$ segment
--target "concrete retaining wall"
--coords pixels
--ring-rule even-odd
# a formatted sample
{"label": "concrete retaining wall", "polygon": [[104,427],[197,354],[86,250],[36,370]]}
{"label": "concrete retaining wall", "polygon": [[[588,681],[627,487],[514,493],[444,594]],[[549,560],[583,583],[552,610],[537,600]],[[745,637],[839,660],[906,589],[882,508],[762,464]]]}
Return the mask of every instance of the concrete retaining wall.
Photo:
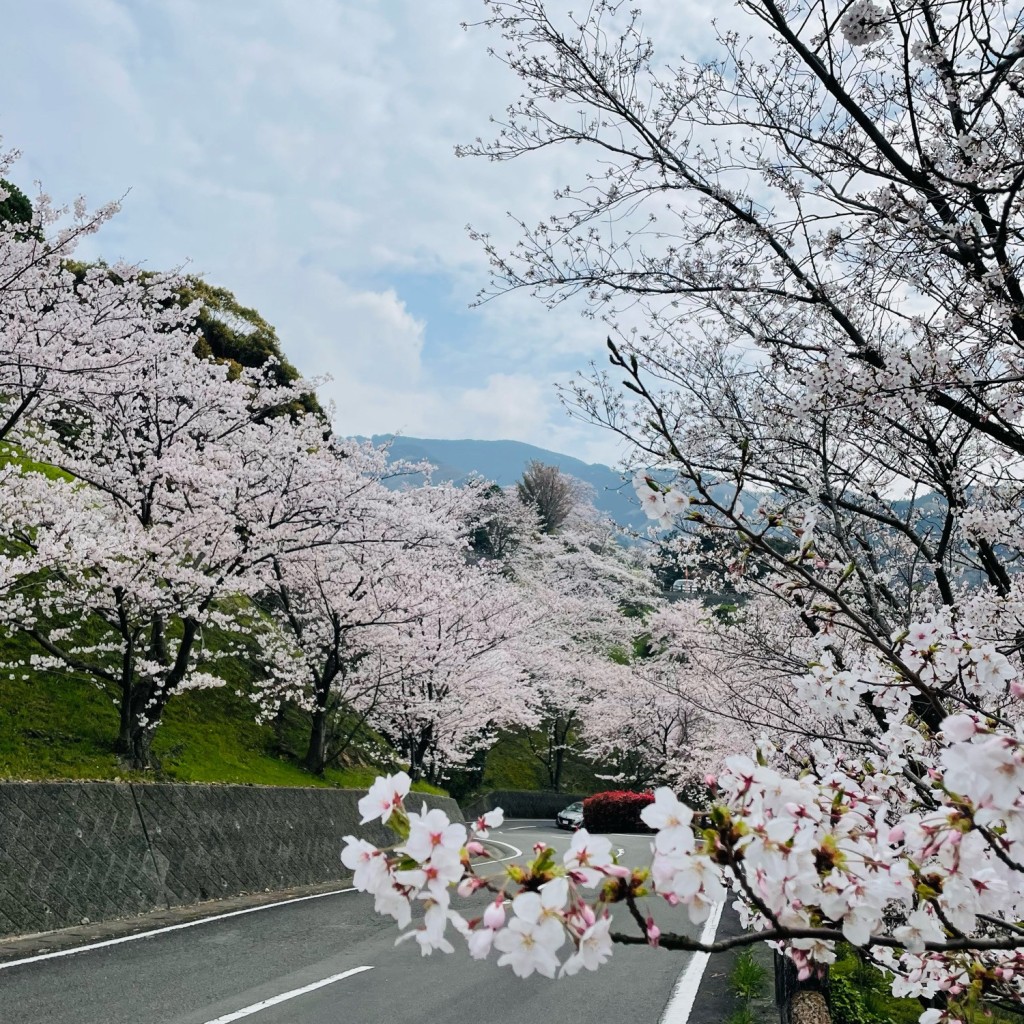
{"label": "concrete retaining wall", "polygon": [[557,813],[572,803],[585,799],[585,795],[568,793],[556,793],[548,791],[492,791],[468,803],[464,810],[468,819],[474,819],[485,812],[498,807],[502,808],[506,818],[554,818]]}
{"label": "concrete retaining wall", "polygon": [[[394,836],[384,825],[359,826],[357,804],[361,791],[303,788],[105,783],[0,783],[0,935],[29,933],[136,914],[217,897],[329,881],[346,875],[339,858],[344,834],[355,834],[380,844],[394,842]],[[455,821],[463,816],[454,800],[415,793],[411,807],[419,808],[421,796],[430,806],[441,806]]]}

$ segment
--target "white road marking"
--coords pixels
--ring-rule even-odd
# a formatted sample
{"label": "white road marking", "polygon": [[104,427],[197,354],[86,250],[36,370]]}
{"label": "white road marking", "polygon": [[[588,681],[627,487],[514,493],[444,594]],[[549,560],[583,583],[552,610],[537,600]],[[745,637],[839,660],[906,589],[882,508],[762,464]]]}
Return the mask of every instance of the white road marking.
{"label": "white road marking", "polygon": [[530,829],[534,829],[538,827],[535,823],[530,825],[517,826],[509,828],[503,830],[503,832],[508,832],[520,830]]}
{"label": "white road marking", "polygon": [[[695,952],[685,971],[680,976],[675,986],[661,1018],[659,1024],[687,1024],[699,987],[701,979],[711,955],[704,952]],[[700,936],[700,943],[713,943],[724,906],[724,902],[715,905],[710,912]]]}
{"label": "white road marking", "polygon": [[97,949],[121,944],[208,923],[300,902],[356,891],[353,887],[289,899],[197,919],[190,921],[62,950],[32,956],[16,960],[0,962],[0,970],[31,963],[72,955]]}
{"label": "white road marking", "polygon": [[523,851],[512,844],[488,838],[485,842],[489,842],[495,845],[504,847],[514,851],[511,855],[501,858],[491,858],[492,863],[499,863],[519,857],[523,856]]}
{"label": "white road marking", "polygon": [[208,1024],[228,1024],[261,1011],[267,1008],[303,995],[357,974],[373,969],[373,966],[360,966],[294,990],[280,994],[271,998],[219,1017],[205,1023]]}

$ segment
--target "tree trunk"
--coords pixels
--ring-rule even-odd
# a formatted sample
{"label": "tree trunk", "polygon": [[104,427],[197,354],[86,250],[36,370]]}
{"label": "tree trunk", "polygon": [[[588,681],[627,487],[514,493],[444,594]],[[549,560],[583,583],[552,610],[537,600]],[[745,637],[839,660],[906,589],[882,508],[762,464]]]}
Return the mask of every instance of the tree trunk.
{"label": "tree trunk", "polygon": [[158,761],[154,757],[152,753],[152,741],[155,730],[156,722],[142,726],[136,721],[120,732],[114,751],[124,760],[129,768],[137,770],[149,769],[159,767]]}
{"label": "tree trunk", "polygon": [[119,733],[115,746],[115,753],[124,760],[129,768],[138,770],[154,768],[160,766],[152,754],[152,740],[163,706],[150,707],[152,692],[152,686],[135,686],[122,698]]}
{"label": "tree trunk", "polygon": [[554,752],[552,777],[553,789],[555,793],[560,792],[561,782],[564,764],[564,747],[560,744]]}
{"label": "tree trunk", "polygon": [[328,715],[326,708],[316,707],[312,714],[312,721],[308,746],[303,764],[306,769],[316,775],[323,775],[327,751]]}
{"label": "tree trunk", "polygon": [[820,992],[808,990],[802,990],[795,993],[792,999],[789,1012],[791,1024],[831,1024],[832,1019],[826,1001]]}
{"label": "tree trunk", "polygon": [[429,724],[420,734],[418,738],[413,738],[409,745],[410,757],[409,774],[412,780],[417,780],[424,777],[424,763],[426,754],[431,752],[433,727]]}

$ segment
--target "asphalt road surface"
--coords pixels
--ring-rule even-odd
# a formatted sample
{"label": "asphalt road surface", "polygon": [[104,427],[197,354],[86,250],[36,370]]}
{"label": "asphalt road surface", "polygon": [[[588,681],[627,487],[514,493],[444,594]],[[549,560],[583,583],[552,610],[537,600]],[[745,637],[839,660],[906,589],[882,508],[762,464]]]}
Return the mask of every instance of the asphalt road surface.
{"label": "asphalt road surface", "polygon": [[[691,960],[690,955],[618,945],[611,960],[597,972],[554,981],[536,976],[521,980],[496,964],[496,952],[485,962],[472,961],[455,935],[456,954],[421,957],[414,941],[395,947],[395,923],[373,913],[371,896],[347,891],[258,910],[68,955],[0,968],[0,1021],[7,1024],[287,1024],[537,1024],[577,1019],[636,1024],[685,1024],[686,1012],[672,993]],[[542,840],[563,851],[570,838],[547,821],[511,821],[491,835],[510,856]],[[612,835],[613,844],[625,850],[628,864],[648,862],[649,837]],[[681,916],[667,908],[654,912],[663,928],[697,933]],[[619,907],[615,927],[627,930],[626,913]]]}

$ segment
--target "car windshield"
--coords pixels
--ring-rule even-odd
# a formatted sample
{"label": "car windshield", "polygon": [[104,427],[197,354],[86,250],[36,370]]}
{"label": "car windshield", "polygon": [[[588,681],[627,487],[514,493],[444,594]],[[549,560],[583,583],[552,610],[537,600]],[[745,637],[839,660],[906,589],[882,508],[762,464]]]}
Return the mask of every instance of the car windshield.
{"label": "car windshield", "polygon": [[564,809],[563,813],[582,812],[583,808],[582,802],[575,802]]}

